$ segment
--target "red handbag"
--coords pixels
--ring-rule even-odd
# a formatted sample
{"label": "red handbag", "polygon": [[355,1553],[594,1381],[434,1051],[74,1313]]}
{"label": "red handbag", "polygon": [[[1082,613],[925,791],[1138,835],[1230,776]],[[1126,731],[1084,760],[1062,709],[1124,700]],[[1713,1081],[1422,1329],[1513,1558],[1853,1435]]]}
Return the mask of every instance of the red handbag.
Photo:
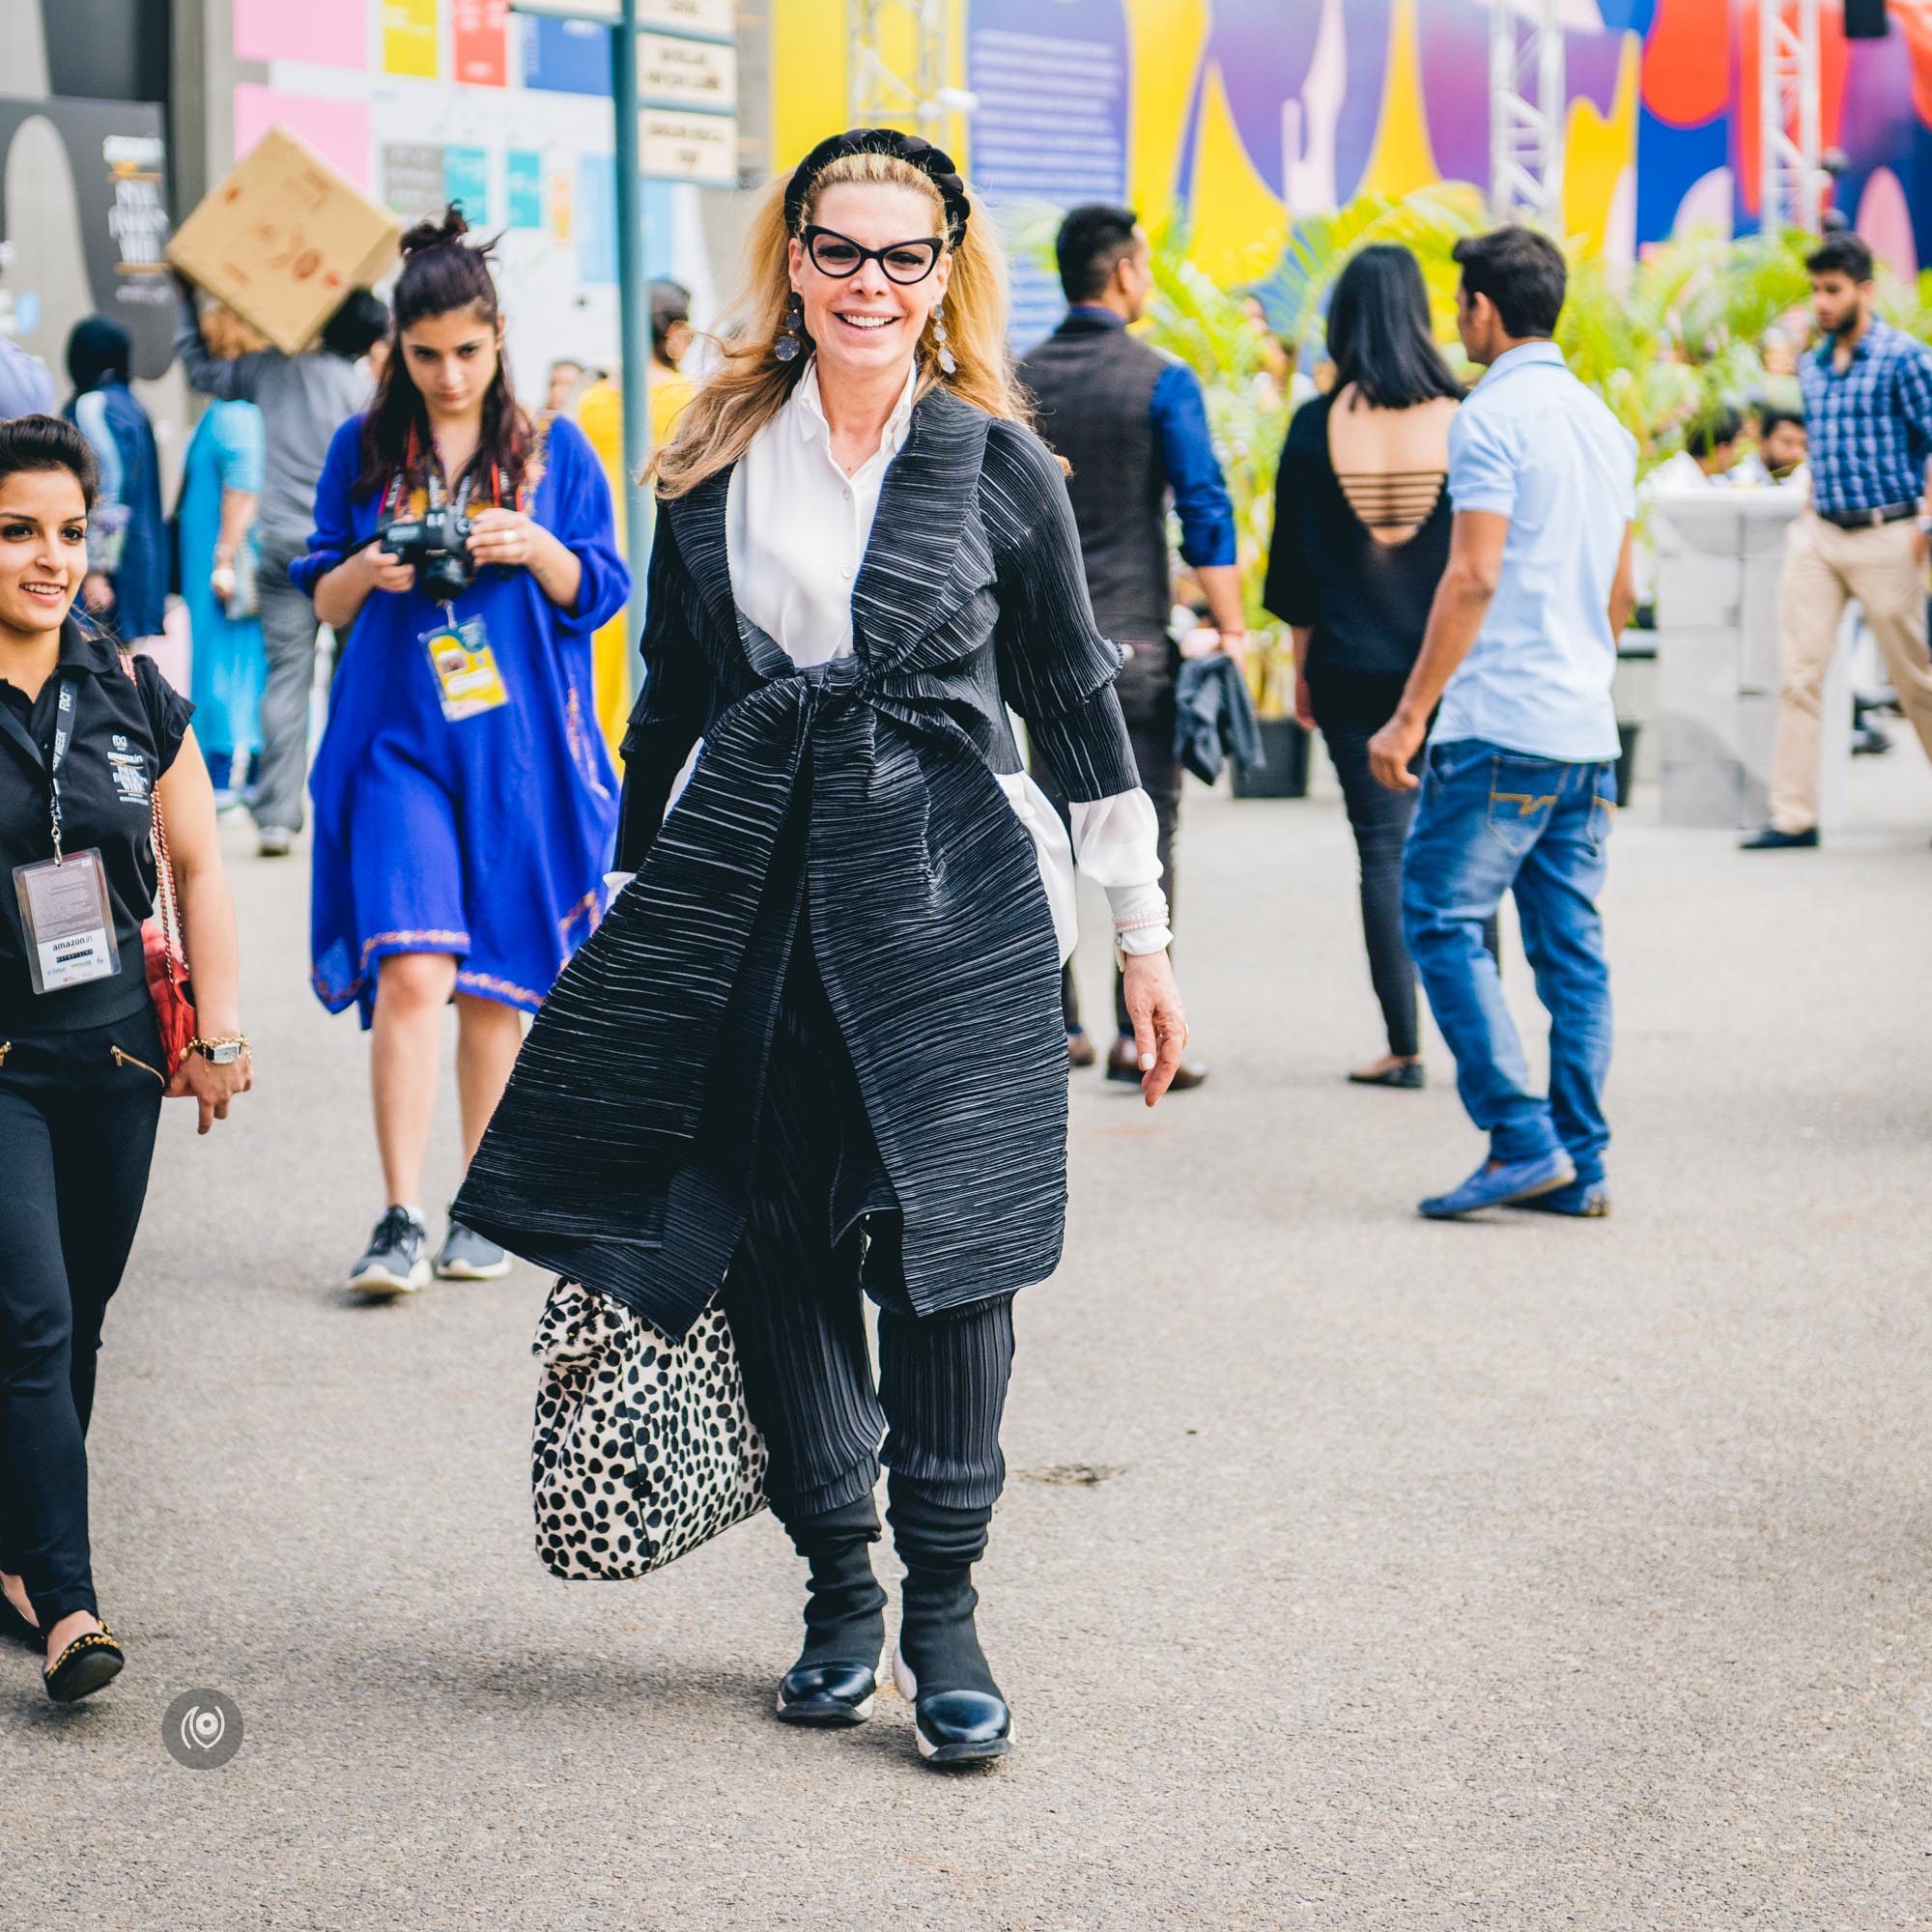
{"label": "red handbag", "polygon": [[189,990],[187,963],[181,943],[183,926],[158,792],[153,798],[153,840],[156,857],[158,916],[144,923],[142,937],[147,981],[157,1018],[159,1035],[171,1082],[197,1037],[197,1020]]}
{"label": "red handbag", "polygon": [[[183,945],[184,928],[157,784],[151,796],[152,837],[157,874],[156,916],[143,923],[142,937],[146,979],[158,1022],[158,1031],[171,1084],[197,1035],[197,1020],[189,990],[188,968]],[[130,654],[122,653],[122,667],[129,679],[138,682]]]}

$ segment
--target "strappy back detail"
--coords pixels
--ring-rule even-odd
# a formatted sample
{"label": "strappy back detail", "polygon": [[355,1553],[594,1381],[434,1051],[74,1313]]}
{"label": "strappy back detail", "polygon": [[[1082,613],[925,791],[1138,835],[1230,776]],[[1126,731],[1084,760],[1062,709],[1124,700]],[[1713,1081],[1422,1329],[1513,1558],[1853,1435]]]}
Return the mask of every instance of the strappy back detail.
{"label": "strappy back detail", "polygon": [[1446,487],[1447,473],[1444,469],[1337,472],[1336,480],[1350,510],[1376,540],[1391,544],[1406,542],[1420,530],[1433,516]]}

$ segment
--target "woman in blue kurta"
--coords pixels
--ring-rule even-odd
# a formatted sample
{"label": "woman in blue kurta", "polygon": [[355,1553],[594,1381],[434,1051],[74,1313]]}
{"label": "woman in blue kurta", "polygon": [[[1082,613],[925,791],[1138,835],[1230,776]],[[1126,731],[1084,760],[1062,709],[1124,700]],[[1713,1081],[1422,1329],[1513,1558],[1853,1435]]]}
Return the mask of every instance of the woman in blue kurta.
{"label": "woman in blue kurta", "polygon": [[[630,580],[614,544],[611,494],[596,457],[573,424],[558,420],[539,446],[510,386],[487,251],[468,245],[459,213],[404,237],[405,264],[395,292],[393,351],[371,411],[336,432],[318,486],[315,535],[290,573],[338,633],[352,626],[310,784],[315,812],[312,950],[315,990],[333,1011],[356,1004],[372,1037],[372,1090],[388,1206],[350,1281],[356,1292],[384,1296],[419,1288],[430,1276],[420,1183],[436,1093],[441,1008],[458,1006],[458,1082],[467,1156],[474,1151],[521,1046],[522,1014],[537,1010],[557,973],[601,914],[618,791],[591,706],[591,634],[625,604]],[[440,506],[469,516],[473,581],[443,601],[428,593],[410,558],[384,547],[383,531]],[[490,1279],[508,1270],[504,1252],[453,1220],[434,1266],[444,1278]]]}
{"label": "woman in blue kurta", "polygon": [[251,401],[216,400],[205,411],[187,448],[178,515],[183,595],[188,611],[192,644],[191,691],[206,758],[219,804],[227,803],[237,759],[251,760],[259,746],[259,706],[267,670],[260,618],[250,594],[246,615],[234,615],[237,583],[253,582],[255,567],[254,507],[261,488],[264,443],[261,412]]}

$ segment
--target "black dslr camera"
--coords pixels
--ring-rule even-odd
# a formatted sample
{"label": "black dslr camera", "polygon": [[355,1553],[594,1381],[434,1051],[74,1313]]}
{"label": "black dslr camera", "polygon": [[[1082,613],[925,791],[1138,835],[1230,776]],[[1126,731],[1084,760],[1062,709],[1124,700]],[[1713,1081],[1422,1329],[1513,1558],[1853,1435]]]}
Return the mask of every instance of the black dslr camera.
{"label": "black dslr camera", "polygon": [[380,533],[384,550],[415,568],[418,585],[435,601],[447,604],[474,582],[477,568],[469,547],[473,521],[453,507],[443,504],[419,517],[389,522]]}

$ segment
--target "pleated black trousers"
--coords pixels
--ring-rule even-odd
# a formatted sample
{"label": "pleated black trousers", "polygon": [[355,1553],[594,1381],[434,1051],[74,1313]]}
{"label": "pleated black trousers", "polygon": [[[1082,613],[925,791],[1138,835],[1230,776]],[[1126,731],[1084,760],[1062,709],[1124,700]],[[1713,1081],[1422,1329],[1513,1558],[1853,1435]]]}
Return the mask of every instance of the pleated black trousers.
{"label": "pleated black trousers", "polygon": [[[801,918],[777,1013],[745,1231],[724,1282],[724,1301],[741,1358],[748,1407],[771,1449],[766,1490],[775,1514],[787,1525],[844,1506],[871,1493],[882,1460],[898,1481],[931,1503],[967,1510],[991,1508],[1005,1482],[998,1437],[1013,1355],[1011,1295],[1003,1293],[924,1319],[912,1313],[899,1265],[898,1214],[867,1124],[857,1082],[811,956],[807,920]],[[874,1380],[861,1297],[868,1294],[879,1307],[879,1372]]]}

